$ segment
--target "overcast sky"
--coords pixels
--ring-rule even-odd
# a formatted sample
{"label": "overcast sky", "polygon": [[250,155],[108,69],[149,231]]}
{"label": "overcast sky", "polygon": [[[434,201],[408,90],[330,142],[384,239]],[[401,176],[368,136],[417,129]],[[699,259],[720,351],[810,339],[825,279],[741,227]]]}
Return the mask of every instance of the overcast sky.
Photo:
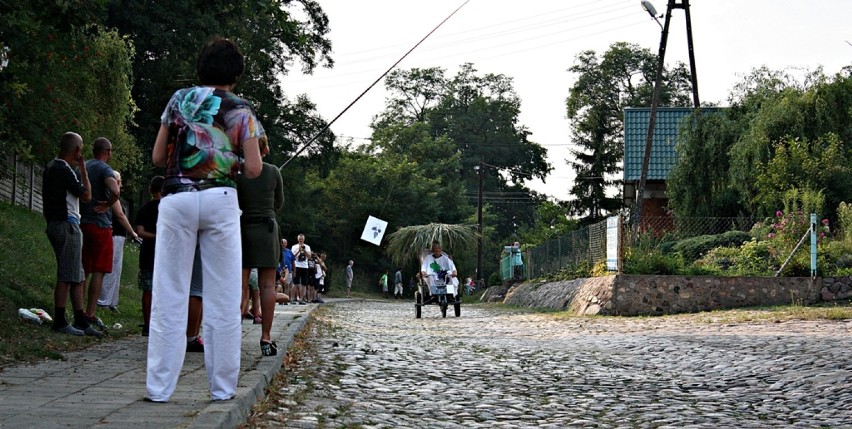
{"label": "overcast sky", "polygon": [[[444,67],[451,78],[463,63],[471,62],[481,75],[491,73],[509,75],[522,102],[520,120],[532,133],[531,140],[547,148],[554,170],[544,183],[537,181],[527,183],[532,189],[565,200],[574,175],[565,160],[570,157],[570,127],[565,115],[565,99],[577,76],[567,71],[579,52],[592,49],[602,54],[611,44],[622,41],[637,44],[657,54],[662,30],[640,6],[640,0],[471,0],[402,62],[398,68]],[[725,105],[731,88],[754,68],[765,65],[772,69],[824,67],[826,73],[833,74],[852,62],[852,0],[691,0],[690,5],[700,100]],[[316,70],[313,76],[302,75],[297,68],[283,80],[288,95],[307,94],[327,121],[335,117],[411,47],[462,4],[465,0],[318,0],[329,18],[335,68]],[[334,134],[352,138],[357,145],[370,135],[369,122],[383,108],[386,95],[381,81],[331,126]],[[666,55],[667,66],[679,61],[688,64],[685,12],[677,8],[673,13]],[[659,13],[665,12],[666,0],[652,1]]]}

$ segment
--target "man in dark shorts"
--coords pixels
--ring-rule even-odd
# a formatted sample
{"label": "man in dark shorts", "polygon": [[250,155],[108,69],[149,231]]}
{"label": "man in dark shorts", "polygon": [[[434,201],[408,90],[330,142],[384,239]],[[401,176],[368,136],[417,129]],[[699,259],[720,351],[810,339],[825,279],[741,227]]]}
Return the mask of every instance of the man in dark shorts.
{"label": "man in dark shorts", "polygon": [[90,180],[92,191],[92,199],[88,202],[81,205],[81,229],[83,233],[83,254],[82,259],[84,271],[89,278],[88,298],[86,310],[86,316],[89,322],[103,330],[107,328],[96,314],[97,302],[101,293],[104,275],[112,271],[113,248],[112,233],[112,222],[108,210],[119,198],[120,189],[113,170],[107,163],[111,158],[112,144],[108,139],[101,137],[94,140],[93,153],[93,159],[86,161],[86,167]]}
{"label": "man in dark shorts", "polygon": [[[87,201],[91,199],[91,188],[82,153],[83,143],[81,136],[72,132],[67,132],[61,137],[58,157],[48,163],[43,173],[43,214],[47,223],[46,233],[55,253],[57,265],[57,279],[54,296],[55,305],[53,331],[80,336],[86,334],[96,336],[103,335],[98,331],[92,328],[86,320],[83,308],[83,282],[85,278],[81,260],[82,256],[82,233],[80,229],[80,201]],[[75,325],[70,325],[66,318],[65,309],[70,292]],[[72,166],[79,168],[79,177]]]}
{"label": "man in dark shorts", "polygon": [[307,287],[309,287],[313,273],[309,273],[308,261],[311,256],[311,249],[309,245],[305,244],[305,235],[300,233],[297,237],[297,244],[294,245],[291,250],[294,256],[295,275],[293,279],[294,287],[294,294],[290,294],[291,302],[297,302],[301,305],[308,304],[305,300]]}
{"label": "man in dark shorts", "polygon": [[139,237],[143,239],[139,256],[138,286],[142,293],[141,299],[143,318],[142,336],[148,336],[149,332],[152,298],[153,275],[156,238],[156,227],[159,214],[159,205],[161,200],[164,176],[156,176],[151,179],[149,190],[152,199],[141,207],[136,215],[135,230]]}

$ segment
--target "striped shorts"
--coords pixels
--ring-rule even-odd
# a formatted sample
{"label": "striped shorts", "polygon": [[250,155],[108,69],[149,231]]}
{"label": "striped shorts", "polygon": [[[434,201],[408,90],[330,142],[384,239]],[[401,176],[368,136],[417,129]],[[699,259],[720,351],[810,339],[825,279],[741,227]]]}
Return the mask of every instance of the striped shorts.
{"label": "striped shorts", "polygon": [[85,277],[82,262],[82,247],[83,239],[82,232],[79,225],[63,221],[52,221],[47,224],[46,233],[54,251],[57,264],[57,282],[66,283],[80,283],[84,281]]}

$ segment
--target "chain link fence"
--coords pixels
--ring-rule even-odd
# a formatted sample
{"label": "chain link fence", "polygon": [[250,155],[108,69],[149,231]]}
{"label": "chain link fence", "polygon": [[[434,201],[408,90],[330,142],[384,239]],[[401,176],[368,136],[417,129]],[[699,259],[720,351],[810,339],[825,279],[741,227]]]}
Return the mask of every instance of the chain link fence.
{"label": "chain link fence", "polygon": [[[716,235],[731,231],[749,232],[760,219],[748,217],[692,217],[678,218],[669,216],[643,217],[636,228],[626,220],[621,222],[618,234],[607,234],[607,220],[596,223],[527,249],[523,252],[522,279],[528,279],[546,276],[567,269],[589,269],[607,260],[607,241],[614,238],[620,243],[610,243],[610,254],[615,249],[620,267],[624,248],[641,244],[645,248],[650,247],[666,249],[666,245],[680,240],[707,235]],[[519,279],[512,265],[511,258],[504,256],[501,261],[501,276],[504,280]]]}
{"label": "chain link fence", "polygon": [[[606,259],[606,220],[585,227],[555,239],[549,240],[534,247],[526,249],[523,253],[522,278],[526,279],[540,277],[557,272],[567,267],[591,266]],[[504,268],[500,270],[504,280],[510,280],[512,271]],[[512,262],[507,261],[508,257],[503,257],[501,267],[508,265]]]}
{"label": "chain link fence", "polygon": [[633,240],[638,238],[647,239],[659,243],[679,240],[706,235],[716,235],[731,231],[750,231],[760,219],[749,217],[683,217],[659,216],[657,217],[643,217],[639,223],[638,234],[634,234],[631,224],[625,224],[625,239],[629,239],[625,243],[631,244]]}

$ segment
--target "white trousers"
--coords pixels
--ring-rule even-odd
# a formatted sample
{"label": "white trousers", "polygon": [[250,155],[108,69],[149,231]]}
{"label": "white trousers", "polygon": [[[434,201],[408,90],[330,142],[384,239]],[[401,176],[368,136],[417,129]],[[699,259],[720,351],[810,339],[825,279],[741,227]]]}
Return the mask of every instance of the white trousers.
{"label": "white trousers", "polygon": [[147,392],[150,399],[156,401],[168,401],[175,389],[185,359],[189,293],[196,242],[199,243],[204,287],[202,328],[205,334],[205,349],[204,358],[212,400],[229,400],[235,395],[240,365],[241,329],[240,301],[241,297],[241,241],[237,193],[234,188],[219,187],[196,192],[183,192],[164,197],[160,204],[157,224],[150,328],[147,357]]}
{"label": "white trousers", "polygon": [[101,293],[97,303],[99,306],[117,307],[119,300],[120,281],[122,272],[123,256],[124,246],[126,238],[123,236],[113,236],[113,263],[112,272],[104,275],[102,285]]}

